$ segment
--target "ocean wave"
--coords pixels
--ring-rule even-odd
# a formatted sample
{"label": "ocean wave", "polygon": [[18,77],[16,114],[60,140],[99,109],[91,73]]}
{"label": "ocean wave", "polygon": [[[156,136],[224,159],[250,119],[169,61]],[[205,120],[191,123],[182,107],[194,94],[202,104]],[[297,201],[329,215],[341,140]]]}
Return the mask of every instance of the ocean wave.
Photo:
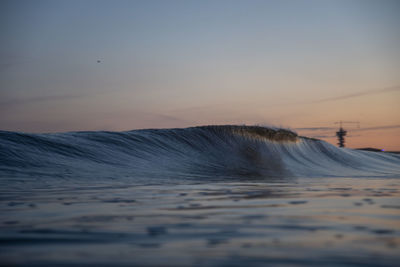
{"label": "ocean wave", "polygon": [[239,177],[244,178],[305,177],[396,177],[400,175],[400,155],[388,153],[379,153],[338,148],[324,141],[302,137],[289,130],[254,126],[228,126],[205,126],[180,129],[153,129],[118,132],[97,131],[93,132],[74,132],[43,134],[35,134],[0,131],[0,177],[40,178],[99,179],[103,178],[122,179],[134,179],[138,177],[175,178],[190,178],[197,179],[210,177],[217,178]]}

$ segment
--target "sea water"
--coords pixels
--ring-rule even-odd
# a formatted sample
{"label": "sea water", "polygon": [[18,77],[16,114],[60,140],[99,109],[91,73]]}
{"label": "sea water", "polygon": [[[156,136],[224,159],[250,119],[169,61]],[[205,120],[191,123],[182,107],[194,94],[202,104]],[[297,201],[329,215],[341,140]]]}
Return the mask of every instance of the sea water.
{"label": "sea water", "polygon": [[242,126],[214,126],[183,129],[147,130],[124,132],[80,132],[49,134],[31,134],[0,131],[0,265],[13,266],[67,266],[71,265],[116,266],[322,266],[397,266],[400,260],[400,158],[397,154],[359,151],[337,148],[322,141],[303,138],[285,130]]}

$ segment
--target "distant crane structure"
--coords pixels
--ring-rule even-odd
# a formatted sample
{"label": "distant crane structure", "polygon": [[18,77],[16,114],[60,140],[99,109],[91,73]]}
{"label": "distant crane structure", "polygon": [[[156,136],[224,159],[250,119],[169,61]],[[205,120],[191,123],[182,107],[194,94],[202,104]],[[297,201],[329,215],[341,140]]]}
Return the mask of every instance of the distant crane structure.
{"label": "distant crane structure", "polygon": [[343,124],[357,124],[357,128],[360,128],[360,122],[356,121],[338,121],[340,122],[335,122],[335,124],[340,124],[340,128],[339,129],[336,133],[336,135],[338,138],[338,146],[341,147],[345,147],[345,136],[347,135],[347,131],[343,129]]}

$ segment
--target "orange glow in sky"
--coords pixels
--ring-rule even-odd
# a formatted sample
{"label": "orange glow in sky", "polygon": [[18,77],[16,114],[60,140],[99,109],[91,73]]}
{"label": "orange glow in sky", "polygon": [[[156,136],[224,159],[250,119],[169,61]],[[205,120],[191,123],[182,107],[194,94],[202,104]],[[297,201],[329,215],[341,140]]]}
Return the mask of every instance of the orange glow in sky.
{"label": "orange glow in sky", "polygon": [[319,138],[336,145],[337,121],[360,121],[360,129],[355,125],[343,125],[348,130],[347,147],[374,147],[400,151],[400,1],[312,1],[93,1],[1,1],[0,6],[0,27],[2,34],[0,61],[0,129],[10,131],[47,132],[87,130],[127,130],[143,128],[167,128],[217,124],[255,124],[290,128],[302,135]]}

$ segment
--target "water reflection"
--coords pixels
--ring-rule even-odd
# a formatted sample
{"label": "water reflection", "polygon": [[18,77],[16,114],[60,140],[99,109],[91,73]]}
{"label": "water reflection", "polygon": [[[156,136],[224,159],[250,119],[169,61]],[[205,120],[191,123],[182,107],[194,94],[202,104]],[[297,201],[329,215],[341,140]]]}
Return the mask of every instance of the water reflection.
{"label": "water reflection", "polygon": [[5,264],[49,264],[68,263],[72,264],[99,263],[150,265],[227,265],[232,266],[278,264],[288,265],[331,264],[357,265],[362,264],[394,265],[399,261],[400,229],[399,221],[400,183],[397,179],[326,178],[322,179],[300,179],[285,182],[259,183],[230,182],[164,185],[130,186],[102,186],[36,189],[23,193],[16,191],[3,192],[0,202],[0,257]]}

